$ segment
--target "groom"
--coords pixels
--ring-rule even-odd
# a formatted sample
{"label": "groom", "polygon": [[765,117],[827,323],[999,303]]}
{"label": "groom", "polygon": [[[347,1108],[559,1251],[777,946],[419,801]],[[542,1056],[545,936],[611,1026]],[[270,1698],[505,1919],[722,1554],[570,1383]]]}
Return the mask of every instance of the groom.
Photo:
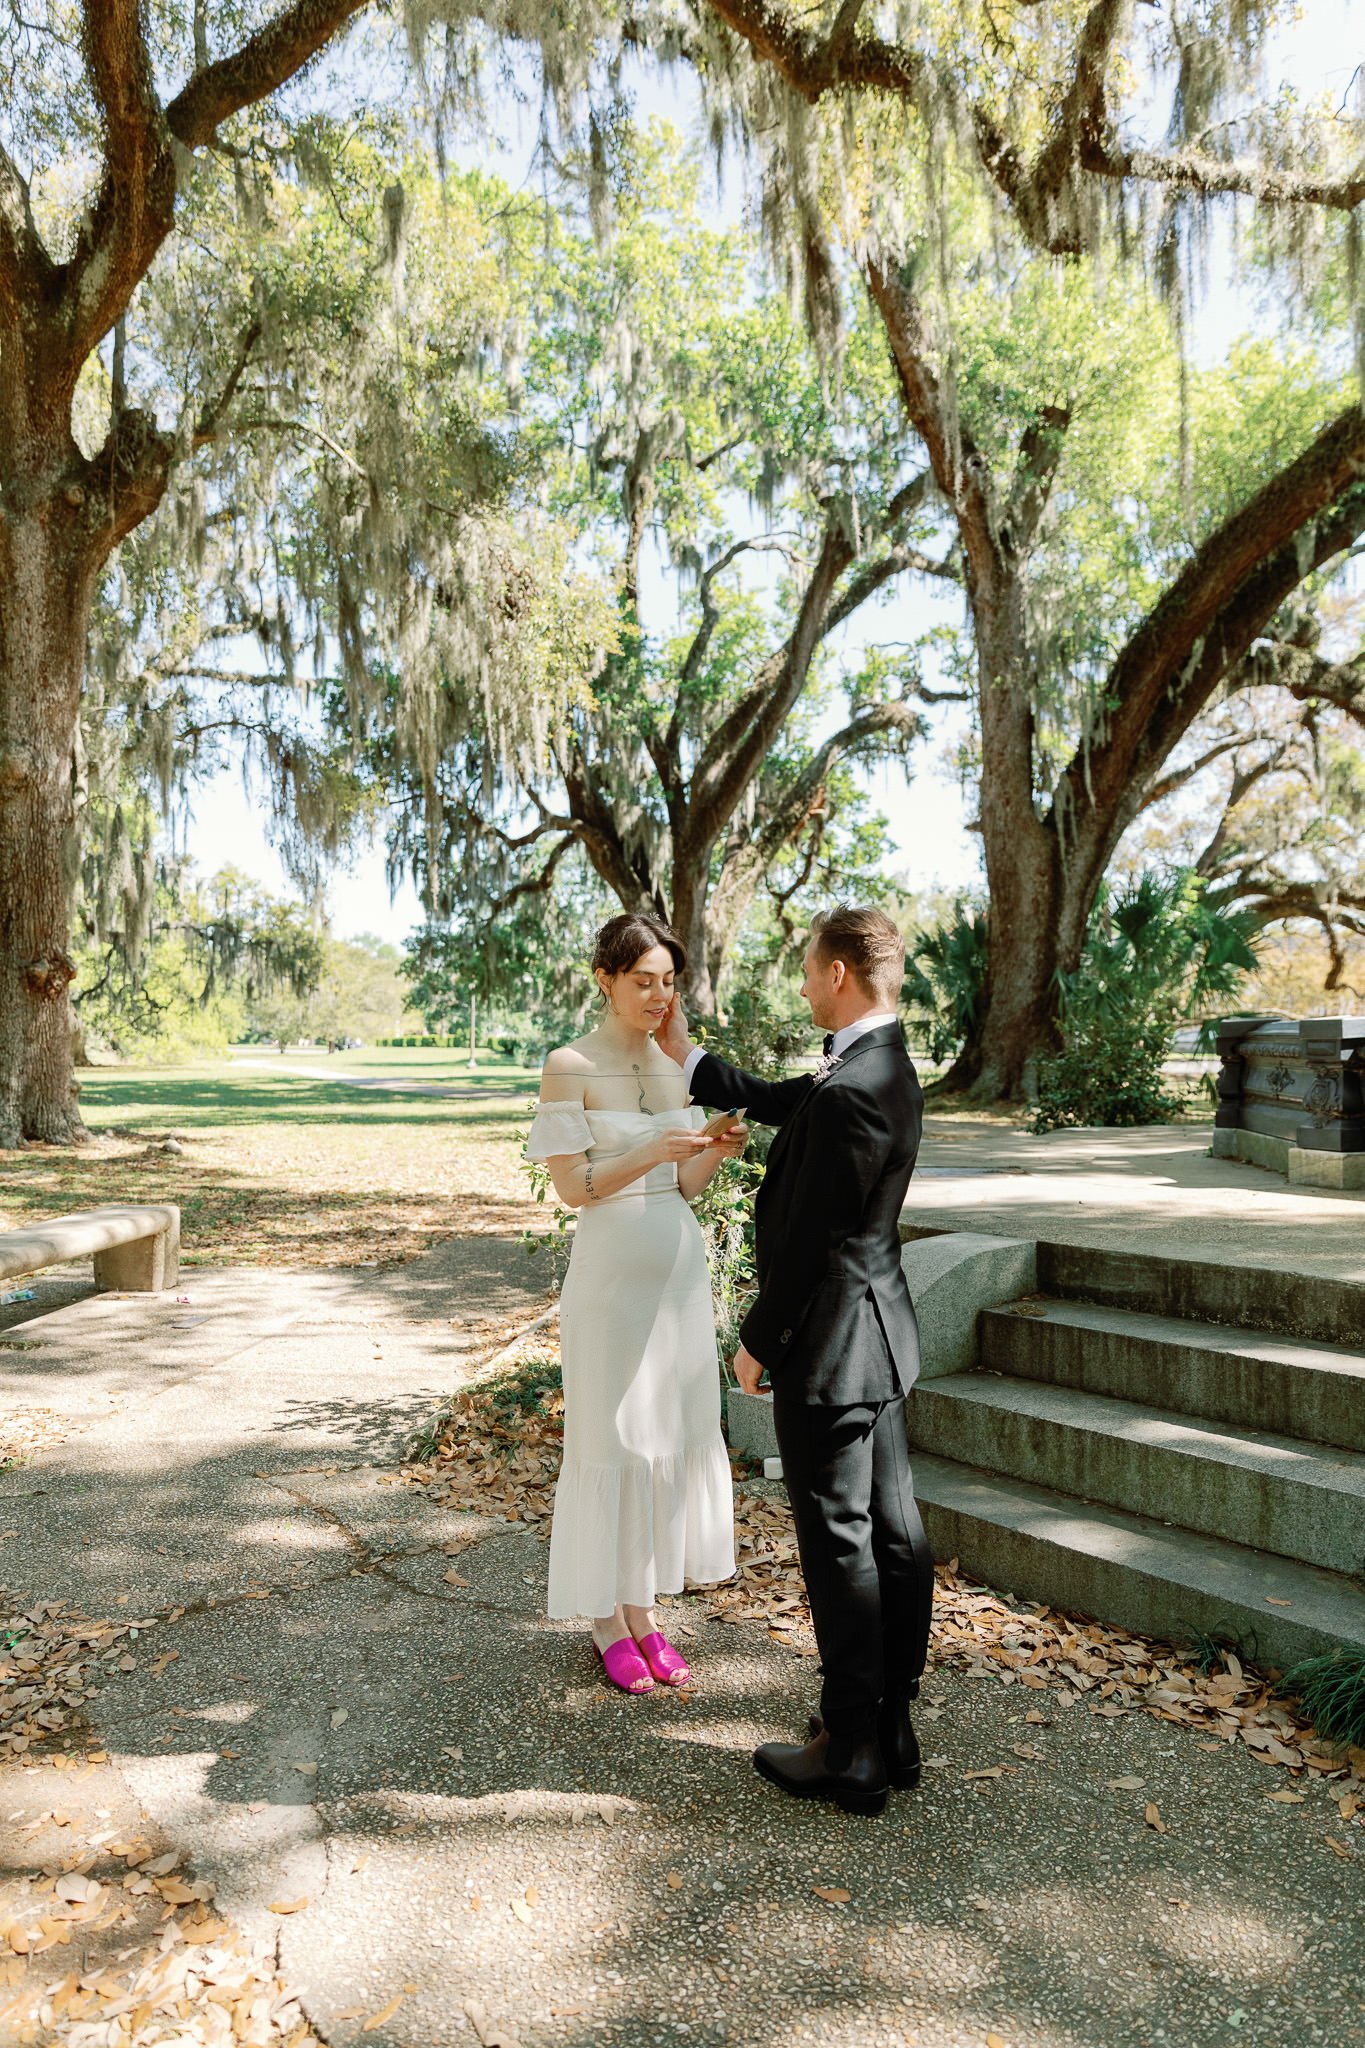
{"label": "groom", "polygon": [[899,1217],[921,1137],[922,1095],[894,1009],[904,973],[904,944],[893,922],[876,908],[839,908],[816,917],[803,964],[802,993],[827,1037],[818,1071],[776,1083],[753,1076],[693,1045],[676,1002],[656,1041],[681,1066],[693,1100],[779,1127],[756,1203],[758,1294],[742,1326],[734,1371],[743,1390],[755,1393],[765,1369],[773,1385],[775,1425],[822,1664],[821,1715],[805,1745],[764,1744],[753,1756],[757,1771],[795,1796],[832,1798],[849,1812],[879,1813],[891,1786],[918,1783],[921,1760],[909,1713],[925,1663],[933,1592],[933,1564],[912,1493],[903,1400],[919,1369],[916,1319],[900,1263]]}

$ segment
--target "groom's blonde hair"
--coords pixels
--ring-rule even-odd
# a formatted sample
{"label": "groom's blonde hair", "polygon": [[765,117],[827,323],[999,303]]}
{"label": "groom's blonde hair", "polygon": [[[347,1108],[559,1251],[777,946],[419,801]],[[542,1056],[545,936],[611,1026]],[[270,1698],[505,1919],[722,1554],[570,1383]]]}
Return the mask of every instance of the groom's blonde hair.
{"label": "groom's blonde hair", "polygon": [[894,1009],[903,983],[905,966],[905,941],[893,921],[879,908],[838,905],[829,911],[818,913],[812,921],[811,930],[818,958],[825,963],[841,958],[866,994],[888,1009]]}

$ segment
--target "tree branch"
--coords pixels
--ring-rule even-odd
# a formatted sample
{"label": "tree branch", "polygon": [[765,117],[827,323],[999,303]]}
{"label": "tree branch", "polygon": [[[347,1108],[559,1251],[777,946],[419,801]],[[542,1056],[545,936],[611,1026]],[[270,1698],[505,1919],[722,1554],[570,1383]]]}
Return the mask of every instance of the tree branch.
{"label": "tree branch", "polygon": [[114,324],[172,225],[176,192],[175,168],[145,38],[140,0],[82,0],[81,31],[85,67],[103,126],[103,153],[99,185],[78,229],[70,257],[55,270],[61,322],[68,343],[59,371],[73,383],[87,356]]}
{"label": "tree branch", "polygon": [[[269,96],[311,61],[339,30],[368,6],[370,0],[295,0],[230,55],[198,68],[182,90],[167,106],[165,117],[170,132],[185,148],[195,150],[209,142],[220,125],[238,111]],[[98,8],[110,0],[90,0]]]}
{"label": "tree branch", "polygon": [[689,830],[697,848],[709,846],[734,810],[805,684],[810,662],[821,638],[835,585],[852,558],[852,547],[840,512],[833,510],[827,518],[819,555],[803,592],[795,625],[786,642],[760,667],[754,684],[705,744],[692,775]]}
{"label": "tree branch", "polygon": [[904,745],[925,735],[925,721],[909,703],[897,701],[867,707],[822,743],[776,805],[752,841],[765,864],[794,836],[800,820],[808,814],[815,792],[825,784],[832,768],[842,759],[860,752],[869,741],[892,733],[899,734]]}
{"label": "tree branch", "polygon": [[1084,174],[1101,181],[1143,182],[1208,196],[1244,194],[1267,204],[1310,204],[1348,212],[1365,199],[1365,176],[1358,170],[1339,180],[1219,157],[1194,147],[1163,154],[1121,146],[1116,136],[1109,101],[1109,69],[1131,16],[1130,0],[1094,0],[1077,37],[1071,76],[1057,98],[1047,137],[1030,162],[984,107],[973,103],[961,85],[909,44],[891,42],[862,28],[860,0],[844,0],[827,35],[805,29],[796,13],[772,0],[708,0],[713,12],[811,106],[832,93],[860,91],[883,95],[912,105],[929,124],[945,108],[973,133],[981,166],[1010,204],[1024,234],[1038,247],[1055,254],[1078,254],[1086,242],[1086,211],[1079,188]]}
{"label": "tree branch", "polygon": [[864,565],[850,581],[828,611],[821,635],[824,639],[898,574],[908,571],[960,584],[961,574],[951,559],[938,561],[905,544],[898,544],[877,560]]}
{"label": "tree branch", "polygon": [[1017,554],[1027,554],[1037,533],[1059,467],[1072,414],[1068,406],[1044,405],[1037,419],[1031,421],[1021,437],[1018,460],[1003,521]]}
{"label": "tree branch", "polygon": [[1116,707],[1099,739],[1070,763],[1057,802],[1075,817],[1111,808],[1130,819],[1138,793],[1220,682],[1238,664],[1288,596],[1319,566],[1365,531],[1365,412],[1353,405],[1326,426],[1309,446],[1209,535],[1163,594],[1114,661],[1105,688],[1106,699]]}
{"label": "tree branch", "polygon": [[1178,769],[1172,770],[1153,783],[1142,797],[1139,810],[1145,811],[1161,803],[1187,785],[1215,761],[1231,751],[1244,747],[1247,742],[1247,734],[1220,741],[1207,749],[1194,760]]}
{"label": "tree branch", "polygon": [[1269,685],[1283,688],[1300,703],[1320,701],[1332,705],[1365,726],[1365,653],[1339,663],[1331,663],[1311,649],[1283,641],[1267,640],[1255,646],[1241,666],[1237,680],[1239,689]]}
{"label": "tree branch", "polygon": [[192,446],[199,448],[211,442],[236,393],[252,352],[261,336],[262,324],[259,317],[253,317],[242,330],[229,372],[217,397],[202,408],[192,438]]}
{"label": "tree branch", "polygon": [[53,269],[52,262],[33,219],[30,187],[5,149],[0,144],[0,318],[8,328],[17,323],[23,311],[26,298],[46,293]]}
{"label": "tree branch", "polygon": [[576,832],[570,831],[552,848],[540,873],[534,877],[517,883],[490,904],[488,914],[490,918],[502,913],[518,900],[527,896],[547,893],[552,885],[555,873],[565,853],[579,842]]}

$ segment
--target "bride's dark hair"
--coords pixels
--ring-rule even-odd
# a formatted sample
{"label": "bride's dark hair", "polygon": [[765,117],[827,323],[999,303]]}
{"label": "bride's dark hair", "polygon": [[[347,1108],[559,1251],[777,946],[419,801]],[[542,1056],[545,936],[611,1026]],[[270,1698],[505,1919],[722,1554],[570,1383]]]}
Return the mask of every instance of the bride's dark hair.
{"label": "bride's dark hair", "polygon": [[591,964],[594,973],[600,971],[612,977],[629,970],[647,952],[657,946],[663,946],[671,955],[676,973],[681,976],[686,966],[686,954],[682,943],[664,922],[646,913],[622,913],[608,920],[597,933]]}

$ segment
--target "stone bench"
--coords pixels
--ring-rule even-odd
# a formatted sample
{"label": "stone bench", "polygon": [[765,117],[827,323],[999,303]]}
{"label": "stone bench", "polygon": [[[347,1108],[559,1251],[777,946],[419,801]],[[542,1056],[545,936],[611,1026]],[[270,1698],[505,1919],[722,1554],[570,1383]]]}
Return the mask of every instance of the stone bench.
{"label": "stone bench", "polygon": [[179,1273],[180,1211],[175,1204],[122,1205],[118,1204],[56,1218],[42,1224],[0,1232],[0,1284],[54,1265],[93,1256],[96,1288],[131,1292],[158,1291],[174,1286]]}

